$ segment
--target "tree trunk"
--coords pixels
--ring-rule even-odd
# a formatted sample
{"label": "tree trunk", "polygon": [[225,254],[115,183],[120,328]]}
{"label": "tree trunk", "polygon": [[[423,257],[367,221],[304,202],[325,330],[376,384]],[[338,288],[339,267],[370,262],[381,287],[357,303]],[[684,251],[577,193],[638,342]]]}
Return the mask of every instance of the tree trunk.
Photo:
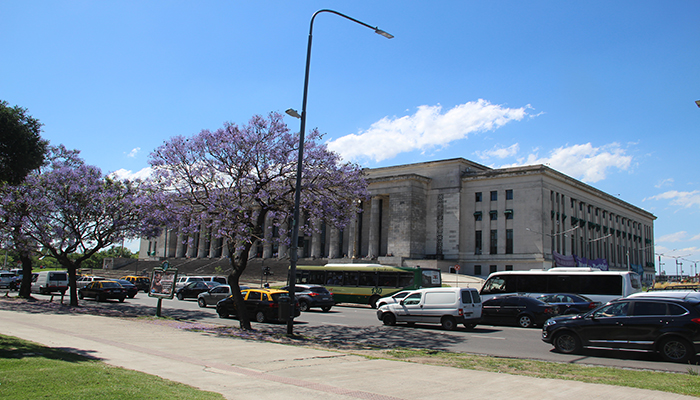
{"label": "tree trunk", "polygon": [[241,292],[239,283],[239,279],[246,267],[251,244],[246,244],[237,261],[235,253],[235,245],[228,243],[229,251],[229,259],[232,270],[228,277],[228,283],[231,288],[232,295],[233,295],[238,317],[240,322],[240,328],[243,330],[253,330],[247,312]]}
{"label": "tree trunk", "polygon": [[19,289],[19,297],[27,299],[31,298],[31,292],[32,270],[32,261],[28,253],[20,253],[20,259],[22,263],[22,280],[21,285]]}
{"label": "tree trunk", "polygon": [[67,259],[58,261],[67,269],[69,281],[70,305],[76,307],[80,304],[78,303],[77,288],[77,283],[76,270],[79,267],[71,263]]}

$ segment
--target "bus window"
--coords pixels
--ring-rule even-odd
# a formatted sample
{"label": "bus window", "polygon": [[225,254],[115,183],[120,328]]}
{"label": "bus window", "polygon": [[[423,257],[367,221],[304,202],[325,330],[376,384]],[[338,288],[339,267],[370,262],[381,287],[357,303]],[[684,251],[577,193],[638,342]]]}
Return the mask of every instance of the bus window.
{"label": "bus window", "polygon": [[377,286],[386,287],[398,287],[398,274],[390,272],[380,272],[378,276],[379,278],[379,285]]}
{"label": "bus window", "polygon": [[327,274],[327,279],[326,284],[329,285],[337,285],[342,286],[343,284],[343,272],[341,271],[328,271]]}
{"label": "bus window", "polygon": [[359,286],[376,286],[376,274],[373,272],[359,272]]}
{"label": "bus window", "polygon": [[531,275],[519,275],[516,279],[516,288],[517,292],[538,293],[547,293],[547,276]]}
{"label": "bus window", "polygon": [[308,279],[308,283],[311,284],[323,285],[326,283],[325,276],[325,271],[315,271],[313,270],[308,272],[309,276]]}
{"label": "bus window", "polygon": [[305,271],[298,271],[296,274],[296,283],[301,284],[308,284],[309,282],[309,272]]}
{"label": "bus window", "polygon": [[427,288],[432,287],[438,287],[442,286],[441,277],[441,272],[438,270],[422,270],[422,278],[421,287]]}
{"label": "bus window", "polygon": [[399,280],[398,287],[405,287],[412,286],[414,283],[414,274],[412,273],[400,272],[399,275]]}
{"label": "bus window", "polygon": [[484,285],[482,289],[482,294],[491,294],[506,293],[506,282],[504,277],[495,277],[488,280]]}
{"label": "bus window", "polygon": [[359,280],[358,276],[358,272],[354,271],[349,271],[351,272],[344,272],[344,278],[345,286],[358,286]]}

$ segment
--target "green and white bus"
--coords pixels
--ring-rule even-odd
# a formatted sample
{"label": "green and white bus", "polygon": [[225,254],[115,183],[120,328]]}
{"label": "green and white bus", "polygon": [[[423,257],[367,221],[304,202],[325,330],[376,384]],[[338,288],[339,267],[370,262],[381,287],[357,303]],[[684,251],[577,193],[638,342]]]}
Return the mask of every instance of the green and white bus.
{"label": "green and white bus", "polygon": [[375,264],[327,264],[323,266],[297,266],[295,283],[300,284],[312,284],[324,286],[333,293],[333,297],[336,303],[345,303],[368,304],[375,308],[378,298],[389,296],[399,291],[442,286],[440,270],[416,267],[398,267]]}

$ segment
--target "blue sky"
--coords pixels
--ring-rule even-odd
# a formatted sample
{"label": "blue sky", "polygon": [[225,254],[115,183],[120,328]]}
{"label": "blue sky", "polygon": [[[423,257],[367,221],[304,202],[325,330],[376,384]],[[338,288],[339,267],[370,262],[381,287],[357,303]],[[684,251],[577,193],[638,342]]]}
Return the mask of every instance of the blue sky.
{"label": "blue sky", "polygon": [[[288,2],[198,1],[42,1],[0,2],[2,49],[0,64],[0,99],[26,108],[45,124],[42,135],[53,143],[80,150],[87,162],[124,177],[144,175],[149,153],[170,137],[219,128],[227,121],[244,125],[252,115],[301,108],[304,69],[310,17],[317,9],[332,8],[395,35],[391,41],[329,12],[318,16],[314,25],[307,126],[325,132],[330,147],[366,168],[462,157],[493,167],[543,163],[657,215],[655,226],[656,248],[667,273],[676,274],[676,256],[683,260],[683,272],[690,272],[690,260],[700,261],[700,179],[697,175],[700,111],[693,101],[700,100],[700,3],[696,1],[591,1],[587,2],[381,1]],[[298,119],[287,118],[290,127],[298,130]]]}

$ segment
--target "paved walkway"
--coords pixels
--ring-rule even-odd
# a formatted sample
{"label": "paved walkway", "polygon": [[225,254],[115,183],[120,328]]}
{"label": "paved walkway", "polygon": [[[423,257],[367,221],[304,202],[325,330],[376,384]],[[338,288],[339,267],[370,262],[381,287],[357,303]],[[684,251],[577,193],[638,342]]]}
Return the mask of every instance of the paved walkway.
{"label": "paved walkway", "polygon": [[[372,360],[339,352],[332,352],[272,343],[230,338],[179,329],[172,326],[176,321],[156,321],[116,318],[77,314],[14,311],[2,309],[0,313],[0,333],[98,358],[110,364],[155,375],[202,389],[221,393],[228,399],[286,398],[311,400],[358,399],[531,399],[535,400],[569,398],[602,399],[683,399],[691,397],[646,390],[559,380],[544,379],[383,360]],[[12,306],[12,302],[2,302],[3,309]]]}

